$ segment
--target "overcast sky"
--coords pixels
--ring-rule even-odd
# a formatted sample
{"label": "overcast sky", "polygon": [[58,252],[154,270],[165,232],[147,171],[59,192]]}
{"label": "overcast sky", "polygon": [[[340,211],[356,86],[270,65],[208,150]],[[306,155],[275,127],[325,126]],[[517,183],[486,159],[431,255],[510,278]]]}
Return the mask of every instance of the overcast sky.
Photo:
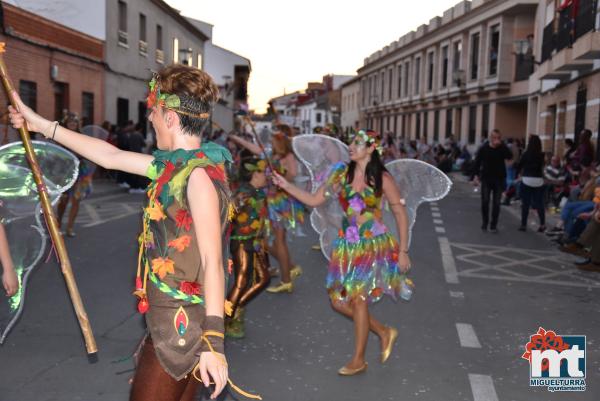
{"label": "overcast sky", "polygon": [[249,107],[263,113],[269,99],[287,92],[304,89],[308,81],[321,81],[322,75],[331,74],[354,75],[366,57],[410,31],[456,4],[459,0],[423,0],[419,1],[397,0],[304,0],[296,2],[281,0],[166,0],[170,5],[179,10],[185,15],[213,24],[213,43],[249,58],[252,64],[249,87]]}

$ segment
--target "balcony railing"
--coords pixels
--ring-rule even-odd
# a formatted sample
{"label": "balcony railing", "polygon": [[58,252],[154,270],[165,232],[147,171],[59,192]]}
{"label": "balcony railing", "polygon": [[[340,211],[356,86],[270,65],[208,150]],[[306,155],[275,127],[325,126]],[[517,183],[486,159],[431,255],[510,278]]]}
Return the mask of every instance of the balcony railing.
{"label": "balcony railing", "polygon": [[120,30],[118,30],[118,44],[127,47],[128,45],[128,33]]}
{"label": "balcony railing", "polygon": [[155,54],[156,62],[161,64],[164,63],[164,54],[163,50],[157,48]]}
{"label": "balcony railing", "polygon": [[553,24],[551,23],[545,27],[543,32],[542,49],[541,61],[543,62],[551,58],[552,53],[556,46],[555,43],[555,38]]}
{"label": "balcony railing", "polygon": [[577,15],[575,19],[575,40],[576,40],[588,32],[594,30],[597,11],[597,0],[581,0],[579,3],[579,7]]}
{"label": "balcony railing", "polygon": [[573,3],[558,12],[557,19],[546,26],[543,33],[541,61],[543,62],[551,58],[554,51],[560,51],[568,47],[572,46],[575,41],[582,36],[591,31],[595,28],[595,24],[597,12],[597,0],[580,0],[576,10]]}
{"label": "balcony railing", "polygon": [[572,18],[573,6],[571,5],[564,9],[559,12],[558,23],[558,31],[556,37],[556,48],[557,52],[567,47],[571,46],[573,41],[572,38]]}
{"label": "balcony railing", "polygon": [[516,55],[515,64],[515,81],[520,81],[527,80],[534,71],[534,59],[533,55],[524,54]]}

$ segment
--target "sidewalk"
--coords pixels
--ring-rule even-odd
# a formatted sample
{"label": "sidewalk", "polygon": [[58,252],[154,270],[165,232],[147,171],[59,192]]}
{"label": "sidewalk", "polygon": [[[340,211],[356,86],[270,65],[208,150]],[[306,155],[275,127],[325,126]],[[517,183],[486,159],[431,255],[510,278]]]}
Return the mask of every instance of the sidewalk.
{"label": "sidewalk", "polygon": [[[551,239],[543,233],[537,233],[537,229],[539,225],[536,211],[531,208],[528,223],[528,231],[538,234],[549,240]],[[520,220],[521,214],[521,202],[517,200],[511,202],[509,206],[503,205],[501,206],[502,210],[511,214]],[[560,221],[560,212],[556,213],[551,213],[548,208],[546,211],[546,227],[550,229],[556,226]],[[452,172],[449,176],[454,183],[459,183],[471,185],[468,177],[459,172]]]}

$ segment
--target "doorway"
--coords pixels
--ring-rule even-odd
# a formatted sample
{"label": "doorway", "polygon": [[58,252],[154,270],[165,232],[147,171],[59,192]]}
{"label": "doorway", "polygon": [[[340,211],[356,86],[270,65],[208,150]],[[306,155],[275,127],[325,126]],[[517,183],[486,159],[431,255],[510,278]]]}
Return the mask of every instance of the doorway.
{"label": "doorway", "polygon": [[54,115],[54,119],[58,121],[62,121],[65,113],[64,112],[69,110],[69,85],[66,83],[58,82],[54,82],[54,102],[55,106]]}

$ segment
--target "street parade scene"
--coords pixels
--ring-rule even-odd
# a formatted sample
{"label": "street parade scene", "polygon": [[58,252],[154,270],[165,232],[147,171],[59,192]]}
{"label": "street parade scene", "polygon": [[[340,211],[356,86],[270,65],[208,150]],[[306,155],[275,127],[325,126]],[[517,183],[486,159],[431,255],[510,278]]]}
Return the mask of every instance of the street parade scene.
{"label": "street parade scene", "polygon": [[406,1],[322,2],[143,0],[0,0],[0,103],[0,293],[0,401],[88,401],[311,400],[542,401],[600,400],[600,2],[593,0],[429,0],[426,8]]}

